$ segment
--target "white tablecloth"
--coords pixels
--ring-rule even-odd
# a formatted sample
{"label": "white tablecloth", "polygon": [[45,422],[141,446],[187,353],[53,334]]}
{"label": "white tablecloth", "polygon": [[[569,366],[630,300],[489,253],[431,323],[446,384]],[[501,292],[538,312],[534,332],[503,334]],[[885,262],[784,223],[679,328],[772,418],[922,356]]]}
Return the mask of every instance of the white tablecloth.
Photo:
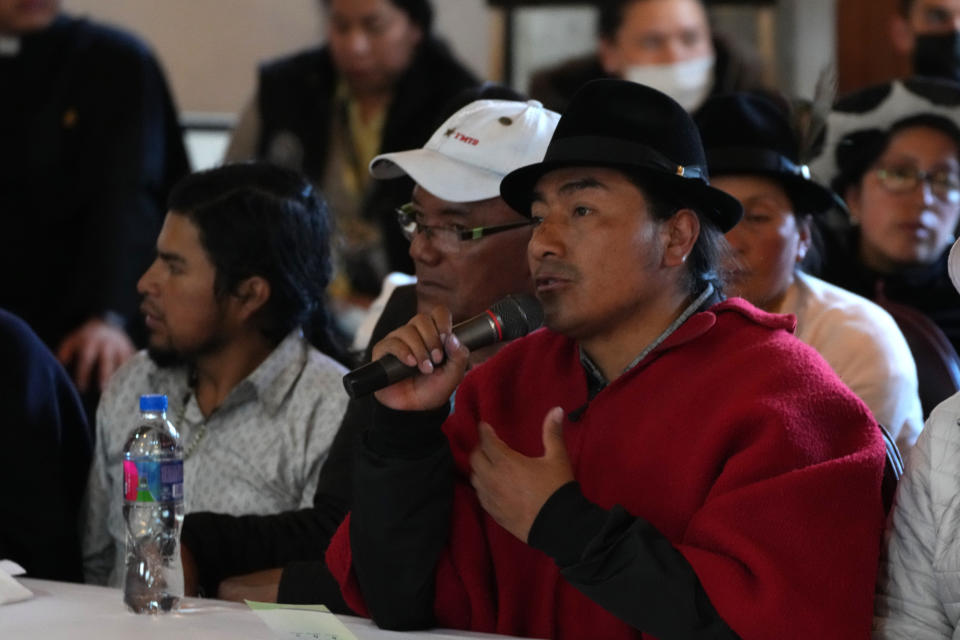
{"label": "white tablecloth", "polygon": [[[15,640],[39,638],[53,640],[147,640],[198,639],[209,640],[230,639],[275,640],[275,635],[245,605],[215,600],[185,598],[178,613],[156,616],[131,614],[123,605],[119,589],[22,578],[20,582],[34,593],[35,597],[26,601],[0,606],[0,640]],[[437,630],[428,632],[402,633],[379,630],[368,620],[346,616],[338,616],[360,640],[405,640],[422,637],[434,640],[492,639],[506,637],[466,632]]]}

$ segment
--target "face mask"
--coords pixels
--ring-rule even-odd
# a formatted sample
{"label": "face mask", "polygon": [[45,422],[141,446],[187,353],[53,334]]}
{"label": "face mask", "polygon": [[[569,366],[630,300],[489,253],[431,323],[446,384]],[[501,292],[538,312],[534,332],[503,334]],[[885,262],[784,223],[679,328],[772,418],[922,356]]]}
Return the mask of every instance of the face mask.
{"label": "face mask", "polygon": [[627,68],[623,75],[624,79],[649,86],[670,96],[689,112],[696,110],[706,100],[713,86],[714,55],[682,62],[654,65],[634,65]]}
{"label": "face mask", "polygon": [[954,31],[946,34],[936,35],[920,35],[916,37],[913,58],[914,70],[915,74],[924,76],[945,78],[955,81],[960,81],[960,32]]}

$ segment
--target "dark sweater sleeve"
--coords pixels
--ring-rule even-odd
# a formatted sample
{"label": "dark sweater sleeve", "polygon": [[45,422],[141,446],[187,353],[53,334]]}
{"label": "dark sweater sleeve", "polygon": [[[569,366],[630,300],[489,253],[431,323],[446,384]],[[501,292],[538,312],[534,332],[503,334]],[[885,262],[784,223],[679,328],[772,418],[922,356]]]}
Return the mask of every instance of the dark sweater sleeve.
{"label": "dark sweater sleeve", "polygon": [[92,442],[83,409],[66,372],[24,322],[0,309],[0,398],[3,402],[4,416],[0,423],[4,443],[0,450],[0,482],[3,498],[0,502],[0,558],[9,558],[20,563],[30,577],[81,582],[83,578],[78,527],[80,505],[90,463]]}
{"label": "dark sweater sleeve", "polygon": [[681,553],[658,531],[644,519],[632,516],[618,506],[608,511],[589,501],[583,495],[577,482],[571,482],[558,489],[545,503],[533,524],[528,539],[529,544],[553,558],[565,579],[591,599],[638,630],[660,638],[700,640],[713,639],[734,640],[739,638],[720,617],[714,608],[693,569]]}
{"label": "dark sweater sleeve", "polygon": [[323,604],[332,612],[342,614],[355,615],[343,599],[339,585],[334,578],[323,561],[313,561],[309,562],[295,562],[287,564],[283,570],[278,592],[277,602],[288,604]]}
{"label": "dark sweater sleeve", "polygon": [[382,628],[404,630],[433,627],[434,619],[435,571],[438,558],[447,541],[450,524],[454,480],[452,456],[441,426],[449,411],[447,406],[431,412],[403,412],[391,410],[378,404],[374,409],[374,422],[364,436],[356,461],[354,505],[350,524],[350,541],[356,577],[372,619]]}

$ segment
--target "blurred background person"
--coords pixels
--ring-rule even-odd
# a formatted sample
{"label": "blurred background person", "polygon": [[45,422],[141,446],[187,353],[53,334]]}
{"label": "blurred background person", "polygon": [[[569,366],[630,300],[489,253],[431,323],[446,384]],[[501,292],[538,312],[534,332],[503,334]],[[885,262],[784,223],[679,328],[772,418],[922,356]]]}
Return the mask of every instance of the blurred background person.
{"label": "blurred background person", "polygon": [[348,402],[341,380],[346,369],[327,354],[337,353],[329,335],[329,318],[323,296],[331,274],[326,206],[310,184],[295,172],[266,164],[238,164],[195,174],[179,182],[172,192],[165,221],[157,240],[157,257],[138,283],[149,336],[148,349],[137,354],[116,373],[102,398],[97,413],[96,445],[87,493],[83,538],[85,576],[89,582],[121,584],[124,542],[122,457],[124,444],[133,426],[139,397],[146,392],[168,396],[170,420],[180,432],[184,451],[185,509],[258,514],[272,513],[310,506],[321,469]]}
{"label": "blurred background person", "polygon": [[0,503],[0,559],[11,559],[22,565],[30,577],[82,582],[80,543],[77,522],[91,456],[92,439],[80,400],[67,374],[49,350],[23,321],[0,309],[0,394],[4,415],[1,421],[4,445],[0,449],[0,485],[4,491]]}
{"label": "blurred background person", "polygon": [[442,108],[461,90],[478,81],[431,32],[433,13],[429,0],[323,0],[326,16],[326,44],[262,66],[254,99],[245,109],[227,152],[227,160],[262,158],[303,172],[324,192],[335,217],[337,274],[332,291],[345,332],[352,333],[361,311],[379,291],[381,281],[389,271],[413,272],[405,241],[395,225],[393,210],[408,200],[411,182],[377,183],[368,179],[367,164],[379,153],[421,147],[441,119]]}
{"label": "blurred background person", "polygon": [[960,337],[960,300],[947,275],[947,256],[960,216],[960,85],[936,79],[914,78],[864,89],[839,100],[828,118],[825,144],[812,168],[846,201],[850,219],[839,229],[825,228],[823,279],[879,303],[897,318],[914,352],[925,414],[952,392],[950,388],[929,394],[931,372],[896,309],[920,312],[918,322],[930,325],[924,332],[942,338],[944,358],[956,364]]}
{"label": "blurred background person", "polygon": [[597,49],[595,54],[573,59],[536,73],[531,80],[530,95],[550,108],[562,112],[577,89],[590,80],[605,77],[616,77],[651,86],[671,96],[689,111],[695,111],[710,94],[762,88],[761,71],[757,62],[711,31],[706,8],[701,0],[609,0],[599,4]]}
{"label": "blurred background person", "polygon": [[828,189],[814,182],[801,159],[801,136],[792,129],[788,116],[779,105],[763,97],[745,94],[730,94],[709,99],[698,114],[697,122],[706,152],[712,185],[738,199],[744,207],[744,218],[726,234],[733,257],[726,293],[743,297],[768,312],[794,314],[798,320],[795,335],[820,353],[842,380],[863,400],[905,453],[914,442],[923,426],[915,365],[909,348],[894,319],[880,307],[866,299],[807,274],[802,267],[812,248],[812,216],[823,214],[836,206],[838,198]]}
{"label": "blurred background person", "polygon": [[910,57],[914,74],[922,76],[940,77],[960,82],[960,0],[898,0],[898,11],[892,19],[891,30],[893,43],[898,52]]}
{"label": "blurred background person", "polygon": [[98,394],[113,371],[134,352],[134,344],[142,339],[142,329],[138,329],[136,281],[151,259],[153,242],[162,220],[164,201],[169,187],[189,170],[173,101],[159,65],[144,44],[128,33],[61,13],[60,0],[0,0],[0,85],[3,97],[0,101],[0,205],[5,230],[0,236],[0,270],[9,275],[0,281],[0,304],[23,318],[69,369],[92,412]]}

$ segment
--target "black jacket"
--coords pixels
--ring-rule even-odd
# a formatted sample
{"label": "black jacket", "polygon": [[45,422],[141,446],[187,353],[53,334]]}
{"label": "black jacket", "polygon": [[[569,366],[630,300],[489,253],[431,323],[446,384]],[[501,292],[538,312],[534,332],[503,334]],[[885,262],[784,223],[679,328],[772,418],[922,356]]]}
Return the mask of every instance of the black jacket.
{"label": "black jacket", "polygon": [[[819,275],[823,279],[877,303],[888,310],[900,326],[916,361],[924,416],[953,392],[953,388],[937,362],[929,359],[930,338],[918,339],[913,321],[903,317],[904,311],[897,311],[897,306],[905,306],[925,316],[937,326],[956,351],[960,354],[960,296],[950,280],[948,273],[949,248],[932,264],[903,270],[893,274],[882,274],[867,268],[859,259],[860,238],[858,229],[847,227],[835,228],[819,218],[816,222],[823,247],[822,266]],[[942,357],[948,358],[953,355],[942,352]]]}
{"label": "black jacket", "polygon": [[[296,136],[302,154],[302,171],[317,184],[321,182],[327,162],[331,130],[334,121],[333,104],[338,78],[328,47],[313,49],[266,65],[260,70],[258,100],[261,124],[257,150],[258,157],[266,157],[276,136],[281,133]],[[421,148],[433,132],[449,114],[445,112],[452,99],[463,90],[477,84],[477,79],[453,57],[445,45],[429,37],[419,47],[407,71],[398,82],[384,125],[380,149],[381,153]],[[408,243],[402,236],[395,221],[394,209],[409,201],[413,184],[408,178],[373,182],[362,208],[365,216],[380,223],[386,243],[389,270],[412,273],[412,263],[408,255]],[[373,295],[379,290],[380,277],[373,277],[366,287]]]}
{"label": "black jacket", "polygon": [[18,55],[0,57],[0,211],[4,229],[0,239],[0,304],[23,318],[53,350],[65,335],[91,317],[111,310],[130,322],[139,323],[137,281],[153,259],[155,242],[166,208],[166,194],[173,183],[188,172],[189,167],[173,102],[161,69],[145,45],[128,34],[83,20],[60,16],[48,29],[23,37]]}
{"label": "black jacket", "polygon": [[50,352],[24,322],[0,309],[0,397],[4,412],[0,424],[3,434],[3,445],[0,450],[0,557],[20,562],[30,577],[83,582],[78,524],[80,503],[85,488],[92,450],[92,438],[78,397],[66,373]]}
{"label": "black jacket", "polygon": [[926,315],[940,328],[956,350],[960,353],[960,296],[950,280],[947,265],[949,248],[932,264],[904,270],[894,274],[881,274],[866,267],[859,259],[859,234],[856,228],[837,234],[831,230],[821,228],[825,249],[820,278],[874,301],[886,299],[918,310]]}

